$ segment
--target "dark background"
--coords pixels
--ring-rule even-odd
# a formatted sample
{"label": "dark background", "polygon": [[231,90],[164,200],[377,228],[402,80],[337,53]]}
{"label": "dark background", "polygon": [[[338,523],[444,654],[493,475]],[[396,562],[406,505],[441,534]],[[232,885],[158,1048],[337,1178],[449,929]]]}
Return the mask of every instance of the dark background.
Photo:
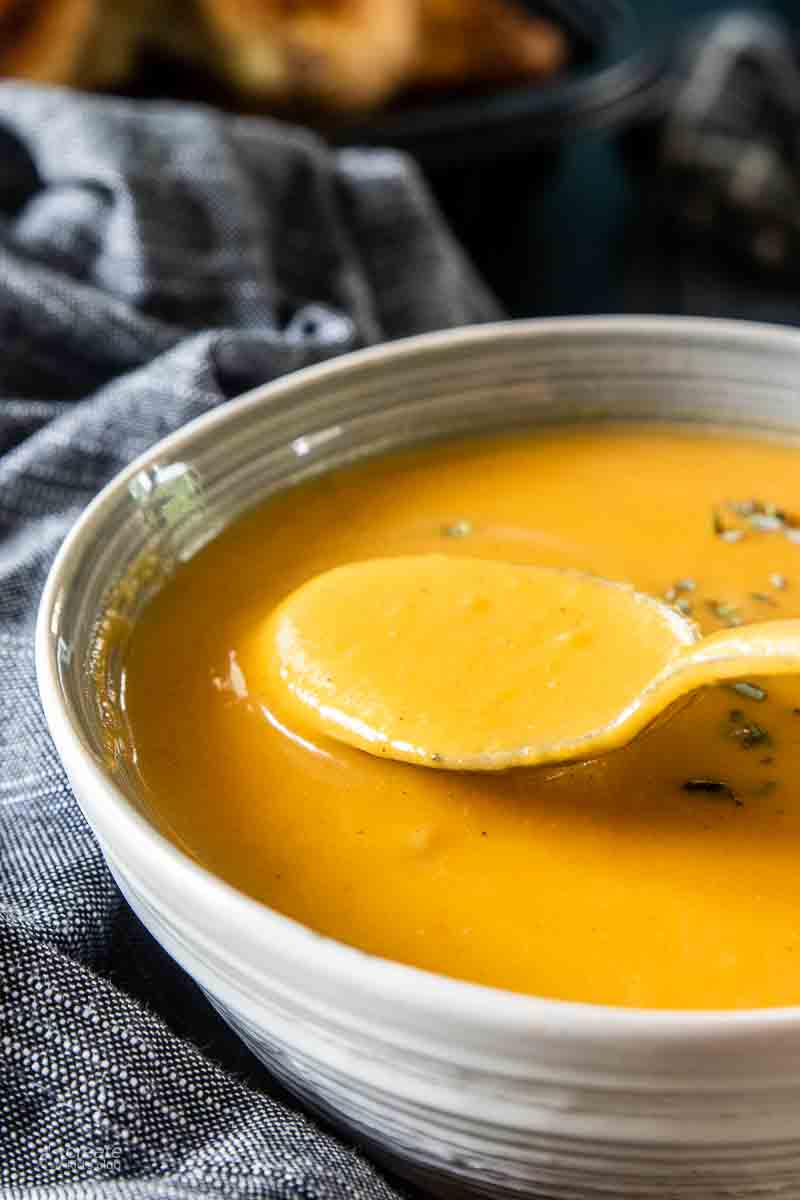
{"label": "dark background", "polygon": [[[520,179],[517,186],[525,193],[526,203],[519,207],[508,183],[506,262],[502,264],[499,250],[493,256],[492,281],[512,316],[528,316],[627,312],[687,313],[800,323],[800,289],[779,279],[765,279],[717,256],[706,256],[666,241],[647,208],[638,181],[625,164],[614,132],[587,132],[565,140],[547,178],[537,181]],[[635,0],[634,5],[646,35],[657,47],[671,42],[694,21],[733,7],[760,9],[780,15],[789,26],[800,27],[799,0],[777,0],[773,3],[737,5],[699,0]]]}

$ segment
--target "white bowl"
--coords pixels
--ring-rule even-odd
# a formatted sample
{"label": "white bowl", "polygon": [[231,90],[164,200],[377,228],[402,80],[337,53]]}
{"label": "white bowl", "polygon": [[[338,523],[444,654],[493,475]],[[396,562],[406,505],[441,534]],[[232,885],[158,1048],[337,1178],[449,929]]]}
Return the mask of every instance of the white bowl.
{"label": "white bowl", "polygon": [[[125,896],[151,932],[190,974],[257,1055],[294,1091],[436,1194],[527,1195],[551,1199],[800,1197],[800,1008],[727,1012],[646,1011],[550,1001],[464,983],[374,957],[316,934],[244,895],[191,860],[153,828],[129,771],[111,764],[85,659],[112,583],[127,574],[140,553],[155,550],[167,569],[269,492],[365,454],[449,434],[598,417],[677,419],[800,431],[800,333],[763,326],[690,319],[593,318],[504,324],[430,336],[367,351],[292,375],[207,415],[165,440],[116,478],[87,509],[69,536],[53,567],[41,604],[36,651],[41,696],[55,742],[83,811]],[[135,612],[147,599],[152,582],[115,599]]]}

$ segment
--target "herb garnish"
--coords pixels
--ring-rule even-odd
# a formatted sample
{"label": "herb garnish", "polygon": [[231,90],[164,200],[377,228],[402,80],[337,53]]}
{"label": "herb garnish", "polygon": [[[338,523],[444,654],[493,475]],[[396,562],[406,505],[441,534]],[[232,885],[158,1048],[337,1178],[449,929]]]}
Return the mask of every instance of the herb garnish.
{"label": "herb garnish", "polygon": [[680,593],[692,592],[696,590],[697,585],[695,580],[691,578],[683,578],[675,581],[669,589],[664,593],[664,598],[669,602],[673,602]]}
{"label": "herb garnish", "polygon": [[782,529],[786,523],[782,514],[777,513],[756,513],[748,518],[751,528],[758,531],[765,532],[773,532]]}
{"label": "herb garnish", "polygon": [[738,528],[726,526],[723,520],[719,509],[716,506],[712,508],[712,531],[715,536],[726,542],[736,542],[740,540],[744,537],[744,530]]}
{"label": "herb garnish", "polygon": [[800,542],[800,520],[794,515],[772,503],[768,503],[755,499],[740,501],[726,501],[724,509],[738,520],[739,524],[726,524],[719,506],[712,507],[712,530],[715,536],[729,542],[740,541],[748,532],[781,532],[791,540]]}
{"label": "herb garnish", "polygon": [[471,535],[474,531],[474,527],[471,521],[464,519],[460,519],[452,523],[444,525],[440,528],[440,533],[442,537],[457,538],[462,538]]}
{"label": "herb garnish", "polygon": [[791,523],[788,514],[777,506],[771,503],[765,503],[756,499],[737,502],[728,502],[727,506],[730,511],[750,521],[755,523],[756,527],[763,527],[764,522],[776,522],[780,525]]}
{"label": "herb garnish", "polygon": [[771,596],[765,593],[759,592],[750,592],[751,599],[759,603],[765,604],[773,607],[777,607],[777,601]]}
{"label": "herb garnish", "polygon": [[737,795],[730,785],[722,781],[704,778],[693,778],[685,781],[682,785],[682,790],[688,793],[696,793],[700,792],[709,794],[724,795],[735,803],[737,807],[743,806],[743,802]]}
{"label": "herb garnish", "polygon": [[692,606],[689,600],[681,593],[690,593],[695,591],[697,586],[695,580],[691,578],[682,578],[675,581],[666,591],[663,595],[664,600],[686,617],[692,614]]}
{"label": "herb garnish", "polygon": [[763,506],[759,501],[752,499],[750,500],[729,502],[727,506],[730,510],[738,515],[746,518],[760,512],[764,512]]}
{"label": "herb garnish", "polygon": [[727,686],[741,696],[758,702],[762,702],[766,700],[768,695],[766,690],[753,683],[742,681]]}
{"label": "herb garnish", "polygon": [[738,743],[743,749],[750,750],[757,746],[768,747],[772,745],[772,739],[766,730],[754,721],[744,718],[744,714],[739,709],[729,712],[729,720],[730,724],[726,729],[727,736]]}
{"label": "herb garnish", "polygon": [[735,605],[725,602],[713,600],[706,600],[706,607],[724,624],[729,627],[736,627],[743,624],[743,619],[739,610]]}

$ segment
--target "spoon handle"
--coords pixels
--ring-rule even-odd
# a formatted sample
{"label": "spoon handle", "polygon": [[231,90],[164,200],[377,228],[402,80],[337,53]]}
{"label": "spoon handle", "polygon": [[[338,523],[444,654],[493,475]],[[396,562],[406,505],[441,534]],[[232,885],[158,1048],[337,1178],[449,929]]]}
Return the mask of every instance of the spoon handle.
{"label": "spoon handle", "polygon": [[762,623],[721,630],[685,648],[659,673],[645,693],[649,702],[662,706],[702,687],[731,680],[740,680],[754,676],[800,675],[800,618]]}

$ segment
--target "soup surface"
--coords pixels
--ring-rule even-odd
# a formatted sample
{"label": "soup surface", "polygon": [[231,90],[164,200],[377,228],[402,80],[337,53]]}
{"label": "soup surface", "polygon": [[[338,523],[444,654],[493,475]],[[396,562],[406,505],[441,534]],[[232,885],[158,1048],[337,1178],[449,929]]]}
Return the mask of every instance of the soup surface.
{"label": "soup surface", "polygon": [[275,605],[312,575],[343,563],[381,556],[441,553],[571,567],[619,580],[677,604],[707,632],[732,624],[800,615],[800,448],[770,439],[659,427],[596,425],[440,445],[344,469],[281,495],[241,520],[183,566],[137,622],[127,654],[124,695],[138,766],[162,829],[195,858],[240,889],[325,934],[386,957],[480,983],[562,999],[636,1006],[730,1008],[800,1003],[800,680],[782,679],[715,688],[623,750],[590,763],[482,775],[437,771],[383,760],[280,722],[269,706],[263,630]]}

